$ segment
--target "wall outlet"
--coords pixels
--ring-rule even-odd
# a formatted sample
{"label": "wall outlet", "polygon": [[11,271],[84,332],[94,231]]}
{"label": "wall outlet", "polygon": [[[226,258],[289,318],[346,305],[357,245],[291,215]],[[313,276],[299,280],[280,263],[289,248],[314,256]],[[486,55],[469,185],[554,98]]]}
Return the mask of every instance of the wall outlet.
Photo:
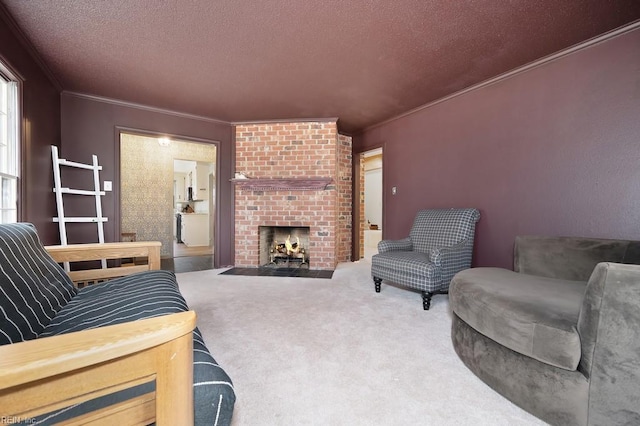
{"label": "wall outlet", "polygon": [[104,181],[103,184],[104,190],[105,192],[112,191],[112,182],[110,181]]}

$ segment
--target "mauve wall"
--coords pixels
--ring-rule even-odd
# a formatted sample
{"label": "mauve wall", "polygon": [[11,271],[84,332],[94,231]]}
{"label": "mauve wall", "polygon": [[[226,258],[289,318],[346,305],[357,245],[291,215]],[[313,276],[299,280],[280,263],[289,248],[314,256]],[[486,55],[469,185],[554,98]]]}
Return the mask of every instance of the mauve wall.
{"label": "mauve wall", "polygon": [[[101,180],[111,180],[114,184],[113,191],[102,198],[103,214],[110,219],[105,228],[105,241],[119,241],[119,230],[116,225],[119,221],[119,152],[118,127],[128,128],[185,138],[197,138],[218,141],[219,181],[219,214],[216,231],[218,235],[214,249],[214,259],[217,266],[233,265],[233,194],[230,182],[233,157],[233,130],[230,124],[181,116],[148,109],[144,109],[63,93],[61,97],[61,133],[62,137],[61,156],[69,160],[87,163],[91,161],[91,155],[96,154],[103,169],[101,173]],[[69,242],[83,242],[96,240],[95,227],[88,227],[81,224],[73,227],[80,232],[68,232]],[[87,209],[86,214],[94,214],[96,209]]]}
{"label": "mauve wall", "polygon": [[57,227],[52,221],[55,211],[55,200],[52,192],[53,182],[51,154],[50,145],[60,145],[60,93],[13,32],[7,23],[4,9],[0,6],[0,59],[5,63],[24,80],[22,86],[23,141],[22,176],[21,181],[22,185],[21,214],[19,220],[33,223],[38,230],[40,237],[45,244],[53,244],[59,241]]}
{"label": "mauve wall", "polygon": [[[514,236],[526,234],[579,236],[640,240],[640,30],[635,30],[487,87],[476,90],[366,131],[354,138],[354,151],[359,152],[384,145],[384,238],[400,238],[407,235],[417,210],[425,208],[454,207],[478,207],[483,215],[477,227],[474,266],[512,267]],[[398,187],[397,195],[391,195],[392,186]]]}

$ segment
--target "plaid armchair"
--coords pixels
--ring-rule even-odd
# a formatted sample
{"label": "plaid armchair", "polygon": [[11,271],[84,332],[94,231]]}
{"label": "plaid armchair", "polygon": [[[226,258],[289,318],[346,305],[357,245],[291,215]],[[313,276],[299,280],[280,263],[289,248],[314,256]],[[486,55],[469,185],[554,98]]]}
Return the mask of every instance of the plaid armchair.
{"label": "plaid armchair", "polygon": [[447,294],[451,280],[456,273],[471,266],[475,229],[475,225],[481,216],[477,209],[436,209],[419,211],[412,227],[409,237],[399,240],[381,240],[378,245],[378,253],[372,257],[372,274],[376,292],[380,292],[382,279],[421,291],[425,310],[429,309],[432,296],[436,294]]}

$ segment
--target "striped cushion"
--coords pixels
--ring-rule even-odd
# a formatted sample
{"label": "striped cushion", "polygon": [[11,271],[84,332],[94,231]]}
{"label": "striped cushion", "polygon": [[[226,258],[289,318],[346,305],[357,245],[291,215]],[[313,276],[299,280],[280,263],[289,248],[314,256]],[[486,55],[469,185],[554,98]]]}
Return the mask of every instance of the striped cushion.
{"label": "striped cushion", "polygon": [[231,379],[210,354],[199,331],[196,327],[194,331],[194,406],[195,412],[194,425],[230,425],[236,397]]}
{"label": "striped cushion", "polygon": [[77,294],[57,315],[38,337],[43,337],[110,325],[120,324],[136,320],[150,318],[167,314],[187,311],[188,307],[178,290],[174,273],[167,271],[147,271],[79,289]]}
{"label": "striped cushion", "polygon": [[[187,304],[178,289],[173,271],[148,271],[80,289],[76,297],[64,307],[45,329],[41,336],[49,336],[159,316],[188,310]],[[232,382],[226,373],[216,362],[205,345],[200,332],[197,328],[193,331],[194,345],[194,404],[196,425],[228,425],[231,420],[235,398]],[[80,412],[90,411],[101,404],[106,404],[102,401],[91,401],[47,415],[47,422],[59,422]],[[146,390],[142,389],[138,392],[142,394]]]}
{"label": "striped cushion", "polygon": [[77,291],[63,269],[51,258],[42,245],[32,223],[0,224],[0,345],[34,339],[47,327],[58,311],[62,309],[75,295]]}

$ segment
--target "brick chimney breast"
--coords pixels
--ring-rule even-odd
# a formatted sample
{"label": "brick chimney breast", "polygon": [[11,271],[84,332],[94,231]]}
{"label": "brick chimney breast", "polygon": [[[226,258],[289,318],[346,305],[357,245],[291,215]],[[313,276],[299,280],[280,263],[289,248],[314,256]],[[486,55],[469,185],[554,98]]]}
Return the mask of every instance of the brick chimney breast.
{"label": "brick chimney breast", "polygon": [[[319,122],[318,121],[246,124],[236,126],[236,173],[241,173],[249,179],[272,180],[273,186],[253,191],[246,181],[235,184],[235,267],[260,267],[259,226],[309,227],[309,268],[333,270],[338,263],[350,260],[351,248],[351,205],[352,145],[351,137],[338,134],[336,121]],[[304,185],[304,181],[315,184],[314,188]],[[320,185],[321,189],[315,189],[325,179],[328,184]]]}

